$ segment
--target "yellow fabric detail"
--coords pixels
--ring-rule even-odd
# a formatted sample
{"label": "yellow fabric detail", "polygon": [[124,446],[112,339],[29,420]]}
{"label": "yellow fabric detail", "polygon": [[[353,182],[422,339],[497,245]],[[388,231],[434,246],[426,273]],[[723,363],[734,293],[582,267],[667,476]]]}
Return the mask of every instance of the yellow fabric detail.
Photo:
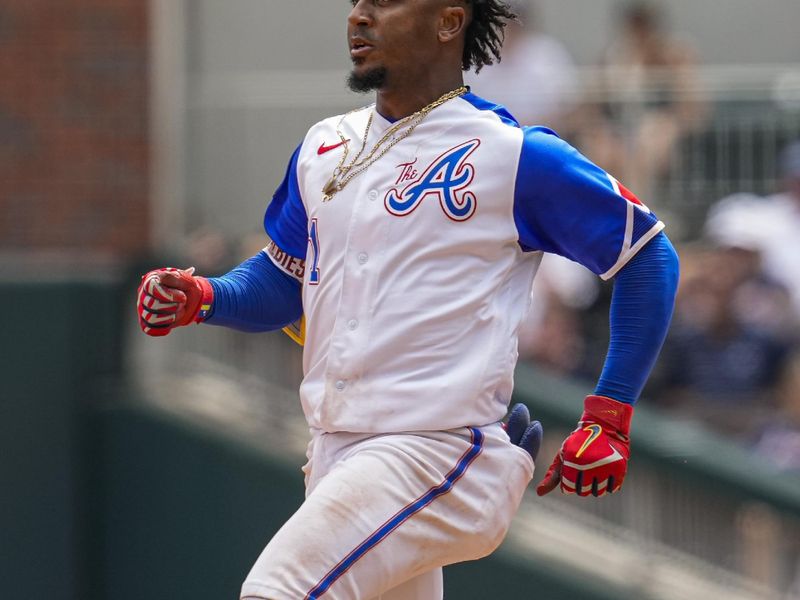
{"label": "yellow fabric detail", "polygon": [[583,430],[589,432],[590,434],[583,443],[579,450],[577,452],[575,456],[579,458],[583,453],[599,436],[602,432],[602,426],[595,424],[586,426]]}
{"label": "yellow fabric detail", "polygon": [[304,347],[306,329],[305,324],[305,316],[303,315],[298,320],[291,324],[286,326],[281,330],[294,341]]}

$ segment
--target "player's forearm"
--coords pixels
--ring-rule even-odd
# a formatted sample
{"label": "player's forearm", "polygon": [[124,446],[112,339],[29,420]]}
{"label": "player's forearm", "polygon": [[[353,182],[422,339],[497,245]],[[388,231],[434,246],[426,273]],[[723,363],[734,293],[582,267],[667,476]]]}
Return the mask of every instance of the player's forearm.
{"label": "player's forearm", "polygon": [[299,282],[276,267],[263,251],[223,276],[209,279],[214,292],[214,302],[211,313],[205,322],[214,325],[224,326],[242,331],[257,332],[277,330],[298,319],[303,312],[301,286]]}
{"label": "player's forearm", "polygon": [[545,495],[559,487],[563,493],[598,496],[619,491],[625,479],[630,452],[630,425],[635,403],[654,364],[663,343],[671,319],[678,279],[678,257],[665,234],[659,233],[638,252],[615,276],[610,315],[610,344],[604,367],[594,395],[587,396],[578,426],[565,440],[537,489],[538,495]]}
{"label": "player's forearm", "polygon": [[610,314],[610,344],[604,367],[595,394],[632,404],[636,402],[656,360],[665,339],[672,315],[677,287],[679,267],[677,254],[666,236],[661,232],[641,250],[615,277]]}

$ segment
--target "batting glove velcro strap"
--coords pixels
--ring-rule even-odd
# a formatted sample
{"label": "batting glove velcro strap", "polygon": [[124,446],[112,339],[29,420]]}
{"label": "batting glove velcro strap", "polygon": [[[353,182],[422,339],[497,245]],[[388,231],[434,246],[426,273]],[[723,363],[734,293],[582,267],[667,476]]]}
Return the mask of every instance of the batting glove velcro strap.
{"label": "batting glove velcro strap", "polygon": [[148,272],[143,277],[137,293],[137,310],[140,327],[144,333],[155,337],[168,335],[173,328],[205,320],[210,313],[213,306],[213,289],[207,279],[193,275],[194,267],[184,270],[172,268],[163,268]]}
{"label": "batting glove velcro strap", "polygon": [[580,496],[599,496],[619,490],[623,483],[630,454],[629,430],[633,412],[633,406],[606,397],[590,395],[585,400],[583,414],[577,428],[567,437],[544,478],[537,488],[537,492],[540,496],[548,493],[559,486],[562,492],[569,494],[576,493]]}

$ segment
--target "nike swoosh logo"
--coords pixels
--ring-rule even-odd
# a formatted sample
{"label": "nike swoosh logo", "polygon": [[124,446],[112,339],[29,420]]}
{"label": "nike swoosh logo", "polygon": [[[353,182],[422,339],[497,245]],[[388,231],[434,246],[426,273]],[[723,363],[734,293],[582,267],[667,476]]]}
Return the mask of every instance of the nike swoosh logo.
{"label": "nike swoosh logo", "polygon": [[318,155],[322,155],[341,146],[351,141],[348,139],[340,142],[334,145],[326,146],[324,142],[322,143],[317,151]]}
{"label": "nike swoosh logo", "polygon": [[579,450],[577,452],[575,456],[579,458],[590,445],[599,437],[602,432],[602,427],[597,424],[590,424],[582,430],[589,432],[589,435],[583,443]]}

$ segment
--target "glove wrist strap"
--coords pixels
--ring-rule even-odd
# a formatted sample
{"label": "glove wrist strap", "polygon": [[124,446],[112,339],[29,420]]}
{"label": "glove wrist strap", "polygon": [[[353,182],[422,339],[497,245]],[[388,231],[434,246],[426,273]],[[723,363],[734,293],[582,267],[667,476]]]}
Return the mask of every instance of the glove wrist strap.
{"label": "glove wrist strap", "polygon": [[625,435],[629,435],[631,421],[634,409],[632,405],[620,402],[603,396],[590,395],[586,397],[584,404],[584,411],[581,421],[585,421],[589,420],[596,421]]}
{"label": "glove wrist strap", "polygon": [[200,323],[206,320],[212,312],[213,308],[214,295],[213,288],[208,280],[203,277],[194,277],[201,291],[201,298],[198,312],[194,319],[194,322]]}

